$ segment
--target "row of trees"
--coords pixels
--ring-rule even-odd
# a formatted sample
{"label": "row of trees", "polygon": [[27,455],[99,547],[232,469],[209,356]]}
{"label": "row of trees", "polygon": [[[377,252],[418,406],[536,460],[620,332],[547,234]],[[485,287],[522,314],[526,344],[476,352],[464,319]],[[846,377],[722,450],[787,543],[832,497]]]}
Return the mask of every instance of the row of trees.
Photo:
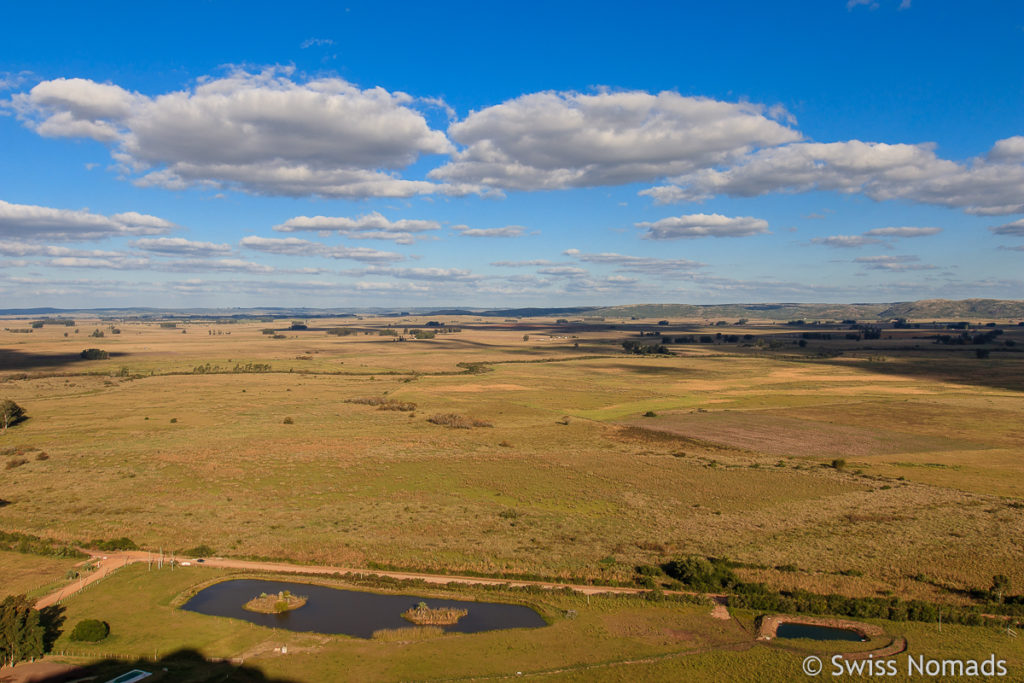
{"label": "row of trees", "polygon": [[46,629],[42,621],[41,614],[24,595],[6,597],[0,604],[0,663],[12,666],[18,662],[37,658],[44,654],[46,641]]}

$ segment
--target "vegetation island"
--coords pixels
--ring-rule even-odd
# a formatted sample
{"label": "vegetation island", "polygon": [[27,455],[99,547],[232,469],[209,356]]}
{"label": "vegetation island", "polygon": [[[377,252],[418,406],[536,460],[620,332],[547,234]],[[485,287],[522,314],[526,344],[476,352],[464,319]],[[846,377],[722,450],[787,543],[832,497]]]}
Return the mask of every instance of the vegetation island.
{"label": "vegetation island", "polygon": [[268,614],[280,614],[300,608],[305,605],[308,599],[306,596],[296,596],[286,590],[275,594],[262,593],[243,605],[243,609],[254,612]]}
{"label": "vegetation island", "polygon": [[401,617],[406,620],[418,625],[451,625],[457,623],[460,619],[468,614],[468,610],[462,609],[445,607],[437,608],[429,608],[425,602],[420,602],[417,606],[409,609],[402,613]]}

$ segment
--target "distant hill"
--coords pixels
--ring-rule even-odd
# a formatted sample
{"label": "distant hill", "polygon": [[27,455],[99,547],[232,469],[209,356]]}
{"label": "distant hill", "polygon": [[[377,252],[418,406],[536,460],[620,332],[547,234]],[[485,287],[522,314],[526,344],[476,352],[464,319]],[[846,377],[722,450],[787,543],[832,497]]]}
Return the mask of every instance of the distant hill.
{"label": "distant hill", "polygon": [[831,304],[793,302],[707,305],[685,304],[636,304],[605,307],[569,306],[564,307],[489,309],[466,307],[428,308],[416,307],[396,309],[372,308],[313,308],[265,307],[220,309],[210,308],[175,309],[145,308],[65,309],[50,308],[0,309],[0,316],[32,317],[77,314],[87,314],[105,317],[135,317],[145,319],[159,319],[165,317],[229,318],[242,319],[257,317],[293,318],[349,317],[356,315],[370,315],[397,316],[401,310],[411,315],[450,316],[464,315],[513,318],[563,316],[576,316],[614,318],[736,320],[741,318],[783,321],[802,319],[809,320],[838,320],[851,319],[867,321],[901,318],[924,321],[935,320],[979,320],[983,319],[1024,320],[1024,300],[975,299],[955,300],[934,299],[908,302]]}
{"label": "distant hill", "polygon": [[1014,300],[979,299],[953,300],[934,299],[894,303],[880,314],[883,318],[934,319],[945,319],[960,318],[967,320],[975,318],[1024,319],[1024,301]]}
{"label": "distant hill", "polygon": [[973,318],[994,319],[1024,319],[1024,300],[967,299],[963,300],[926,300],[911,302],[879,303],[827,304],[792,303],[703,305],[673,304],[645,304],[618,306],[593,309],[587,314],[609,318],[666,318],[736,319],[740,318],[782,320],[809,319],[826,319],[887,320],[897,318],[920,320],[969,320]]}
{"label": "distant hill", "polygon": [[466,309],[439,309],[430,312],[426,315],[450,316],[463,315],[471,315],[483,317],[536,317],[558,315],[566,315],[588,313],[592,311],[594,307],[561,307],[559,308],[526,308],[486,310]]}
{"label": "distant hill", "polygon": [[719,319],[737,319],[742,318],[780,320],[809,319],[844,319],[873,320],[892,305],[887,303],[869,304],[846,304],[762,303],[758,304],[690,305],[682,304],[647,304],[619,306],[595,309],[589,314],[609,318],[693,318],[714,320]]}

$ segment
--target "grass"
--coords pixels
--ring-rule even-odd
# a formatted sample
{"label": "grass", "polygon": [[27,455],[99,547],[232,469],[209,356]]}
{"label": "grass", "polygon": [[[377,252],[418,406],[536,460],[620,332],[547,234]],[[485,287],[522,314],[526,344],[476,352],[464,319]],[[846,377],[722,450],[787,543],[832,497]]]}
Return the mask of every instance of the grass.
{"label": "grass", "polygon": [[[347,676],[361,680],[415,680],[443,675],[454,678],[511,675],[517,672],[550,672],[555,680],[749,680],[785,681],[798,679],[801,659],[812,652],[826,659],[835,653],[864,649],[883,642],[829,644],[795,641],[779,646],[754,645],[752,627],[757,613],[738,610],[733,621],[712,620],[707,607],[667,602],[654,603],[635,598],[570,595],[556,592],[528,597],[553,619],[550,626],[539,629],[516,629],[475,634],[441,634],[417,628],[386,631],[369,640],[269,629],[229,619],[184,612],[171,606],[177,595],[206,580],[230,577],[230,572],[198,567],[147,571],[146,565],[133,565],[90,587],[66,603],[68,624],[90,617],[109,622],[112,635],[95,645],[59,640],[55,648],[84,657],[111,654],[139,657],[158,657],[186,646],[207,657],[244,657],[247,666],[292,681],[328,680],[343,666]],[[908,623],[869,620],[895,636],[907,637],[911,656],[981,658],[995,652],[1014,672],[1024,667],[1024,644],[993,628]],[[443,588],[399,587],[399,591],[465,599],[473,596],[487,600],[522,600],[522,593],[464,588],[454,593]],[[273,648],[288,647],[288,656],[274,655]]]}
{"label": "grass", "polygon": [[[639,357],[622,354],[621,341],[636,330],[583,325],[571,332],[531,330],[528,343],[514,324],[483,324],[470,317],[443,321],[464,330],[429,340],[398,342],[376,335],[286,331],[275,341],[260,333],[267,323],[220,325],[181,322],[175,331],[140,322],[118,323],[123,332],[103,339],[109,360],[75,361],[86,340],[49,325],[27,336],[0,332],[0,395],[24,406],[30,418],[0,437],[0,451],[28,461],[0,472],[0,528],[64,540],[129,537],[145,549],[215,546],[218,553],[350,566],[385,565],[440,572],[518,573],[632,582],[637,564],[658,564],[678,554],[725,556],[749,565],[740,575],[779,588],[963,602],[962,590],[988,587],[994,574],[1007,574],[1016,590],[1024,584],[1024,464],[1020,459],[1024,359],[1008,352],[981,364],[961,349],[931,347],[910,337],[868,343],[811,341],[804,350],[786,340],[787,326],[749,325],[742,332],[780,340],[779,350],[733,344],[679,346],[675,357]],[[428,419],[449,414],[494,425],[487,429],[441,429]],[[324,326],[422,326],[427,320],[324,321]],[[270,365],[266,373],[192,373],[205,366]],[[101,323],[82,319],[80,329],[90,331]],[[392,406],[416,406],[416,411],[377,409]],[[836,458],[847,462],[841,470],[827,466]],[[843,356],[816,355],[827,346]]]}
{"label": "grass", "polygon": [[50,589],[54,590],[67,582],[66,576],[81,560],[50,557],[7,551],[0,551],[0,600],[7,595],[28,594],[35,596],[43,593]]}

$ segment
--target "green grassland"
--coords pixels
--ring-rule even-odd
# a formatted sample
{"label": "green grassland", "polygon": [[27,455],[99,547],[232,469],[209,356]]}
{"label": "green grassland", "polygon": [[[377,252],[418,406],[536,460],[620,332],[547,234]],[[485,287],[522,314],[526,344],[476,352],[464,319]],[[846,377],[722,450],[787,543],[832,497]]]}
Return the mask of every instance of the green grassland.
{"label": "green grassland", "polygon": [[82,560],[41,556],[9,551],[0,551],[0,595],[17,594],[40,595],[64,584],[69,571],[76,571],[75,566]]}
{"label": "green grassland", "polygon": [[[889,637],[868,643],[823,644],[791,640],[788,645],[754,643],[753,632],[754,613],[738,610],[730,621],[712,619],[706,606],[621,597],[542,593],[472,588],[401,587],[397,590],[432,597],[526,602],[545,614],[551,625],[535,630],[505,630],[470,635],[450,634],[426,640],[392,642],[271,629],[229,619],[186,612],[174,607],[197,586],[243,575],[209,568],[148,569],[142,563],[120,570],[67,602],[64,617],[68,626],[88,617],[109,622],[112,634],[99,644],[73,643],[63,636],[54,644],[59,658],[76,663],[109,657],[160,659],[179,649],[190,649],[209,659],[229,659],[283,680],[418,680],[503,677],[518,673],[547,675],[557,680],[795,680],[800,674],[800,663],[807,654],[829,655],[875,648]],[[1024,644],[993,628],[901,623],[872,620],[892,636],[904,636],[910,644],[909,656],[981,658],[995,652],[1015,672],[1024,667]],[[330,585],[347,586],[343,580],[313,579]],[[286,646],[288,655],[274,651]]]}
{"label": "green grassland", "polygon": [[[115,336],[106,320],[78,320],[78,330],[48,325],[29,334],[0,333],[0,395],[23,406],[30,418],[0,436],[0,451],[43,450],[50,456],[8,467],[0,456],[0,528],[69,542],[127,536],[146,549],[179,550],[205,544],[224,555],[359,567],[381,565],[436,572],[508,572],[631,582],[637,564],[658,564],[683,553],[726,557],[749,565],[740,576],[779,588],[965,602],[964,591],[988,587],[994,574],[1007,574],[1017,593],[1024,584],[1024,431],[1024,359],[1002,347],[981,361],[970,347],[940,347],[900,329],[870,343],[841,339],[798,346],[792,327],[764,324],[731,325],[728,334],[752,334],[757,343],[671,345],[673,356],[625,355],[620,343],[656,321],[607,320],[606,324],[502,323],[459,317],[441,321],[463,331],[400,343],[376,330],[423,328],[428,318],[317,321],[315,327],[352,326],[360,331],[347,337],[287,329],[287,323],[185,324],[170,330],[150,322],[118,322]],[[760,648],[756,652],[718,653],[652,664],[652,672],[679,672],[732,658],[791,672],[794,660]],[[39,565],[38,580],[0,557],[0,593],[45,583],[61,572]],[[494,425],[456,430],[428,422],[431,415],[458,413]],[[348,400],[381,396],[417,405],[412,412],[382,410]],[[225,626],[223,649],[203,644],[209,654],[244,651],[245,635]],[[718,329],[697,320],[672,324],[673,334],[713,335]],[[152,655],[151,634],[124,623],[123,636],[138,632],[138,653]],[[110,352],[108,360],[81,361],[78,352],[92,346]],[[423,654],[424,668],[393,669],[397,677],[420,677],[433,660]],[[1024,341],[1023,328],[1008,328],[1003,338]],[[247,364],[269,365],[269,372],[241,372]],[[4,327],[26,328],[28,321],[5,321]],[[284,339],[261,333],[275,327]]]}

